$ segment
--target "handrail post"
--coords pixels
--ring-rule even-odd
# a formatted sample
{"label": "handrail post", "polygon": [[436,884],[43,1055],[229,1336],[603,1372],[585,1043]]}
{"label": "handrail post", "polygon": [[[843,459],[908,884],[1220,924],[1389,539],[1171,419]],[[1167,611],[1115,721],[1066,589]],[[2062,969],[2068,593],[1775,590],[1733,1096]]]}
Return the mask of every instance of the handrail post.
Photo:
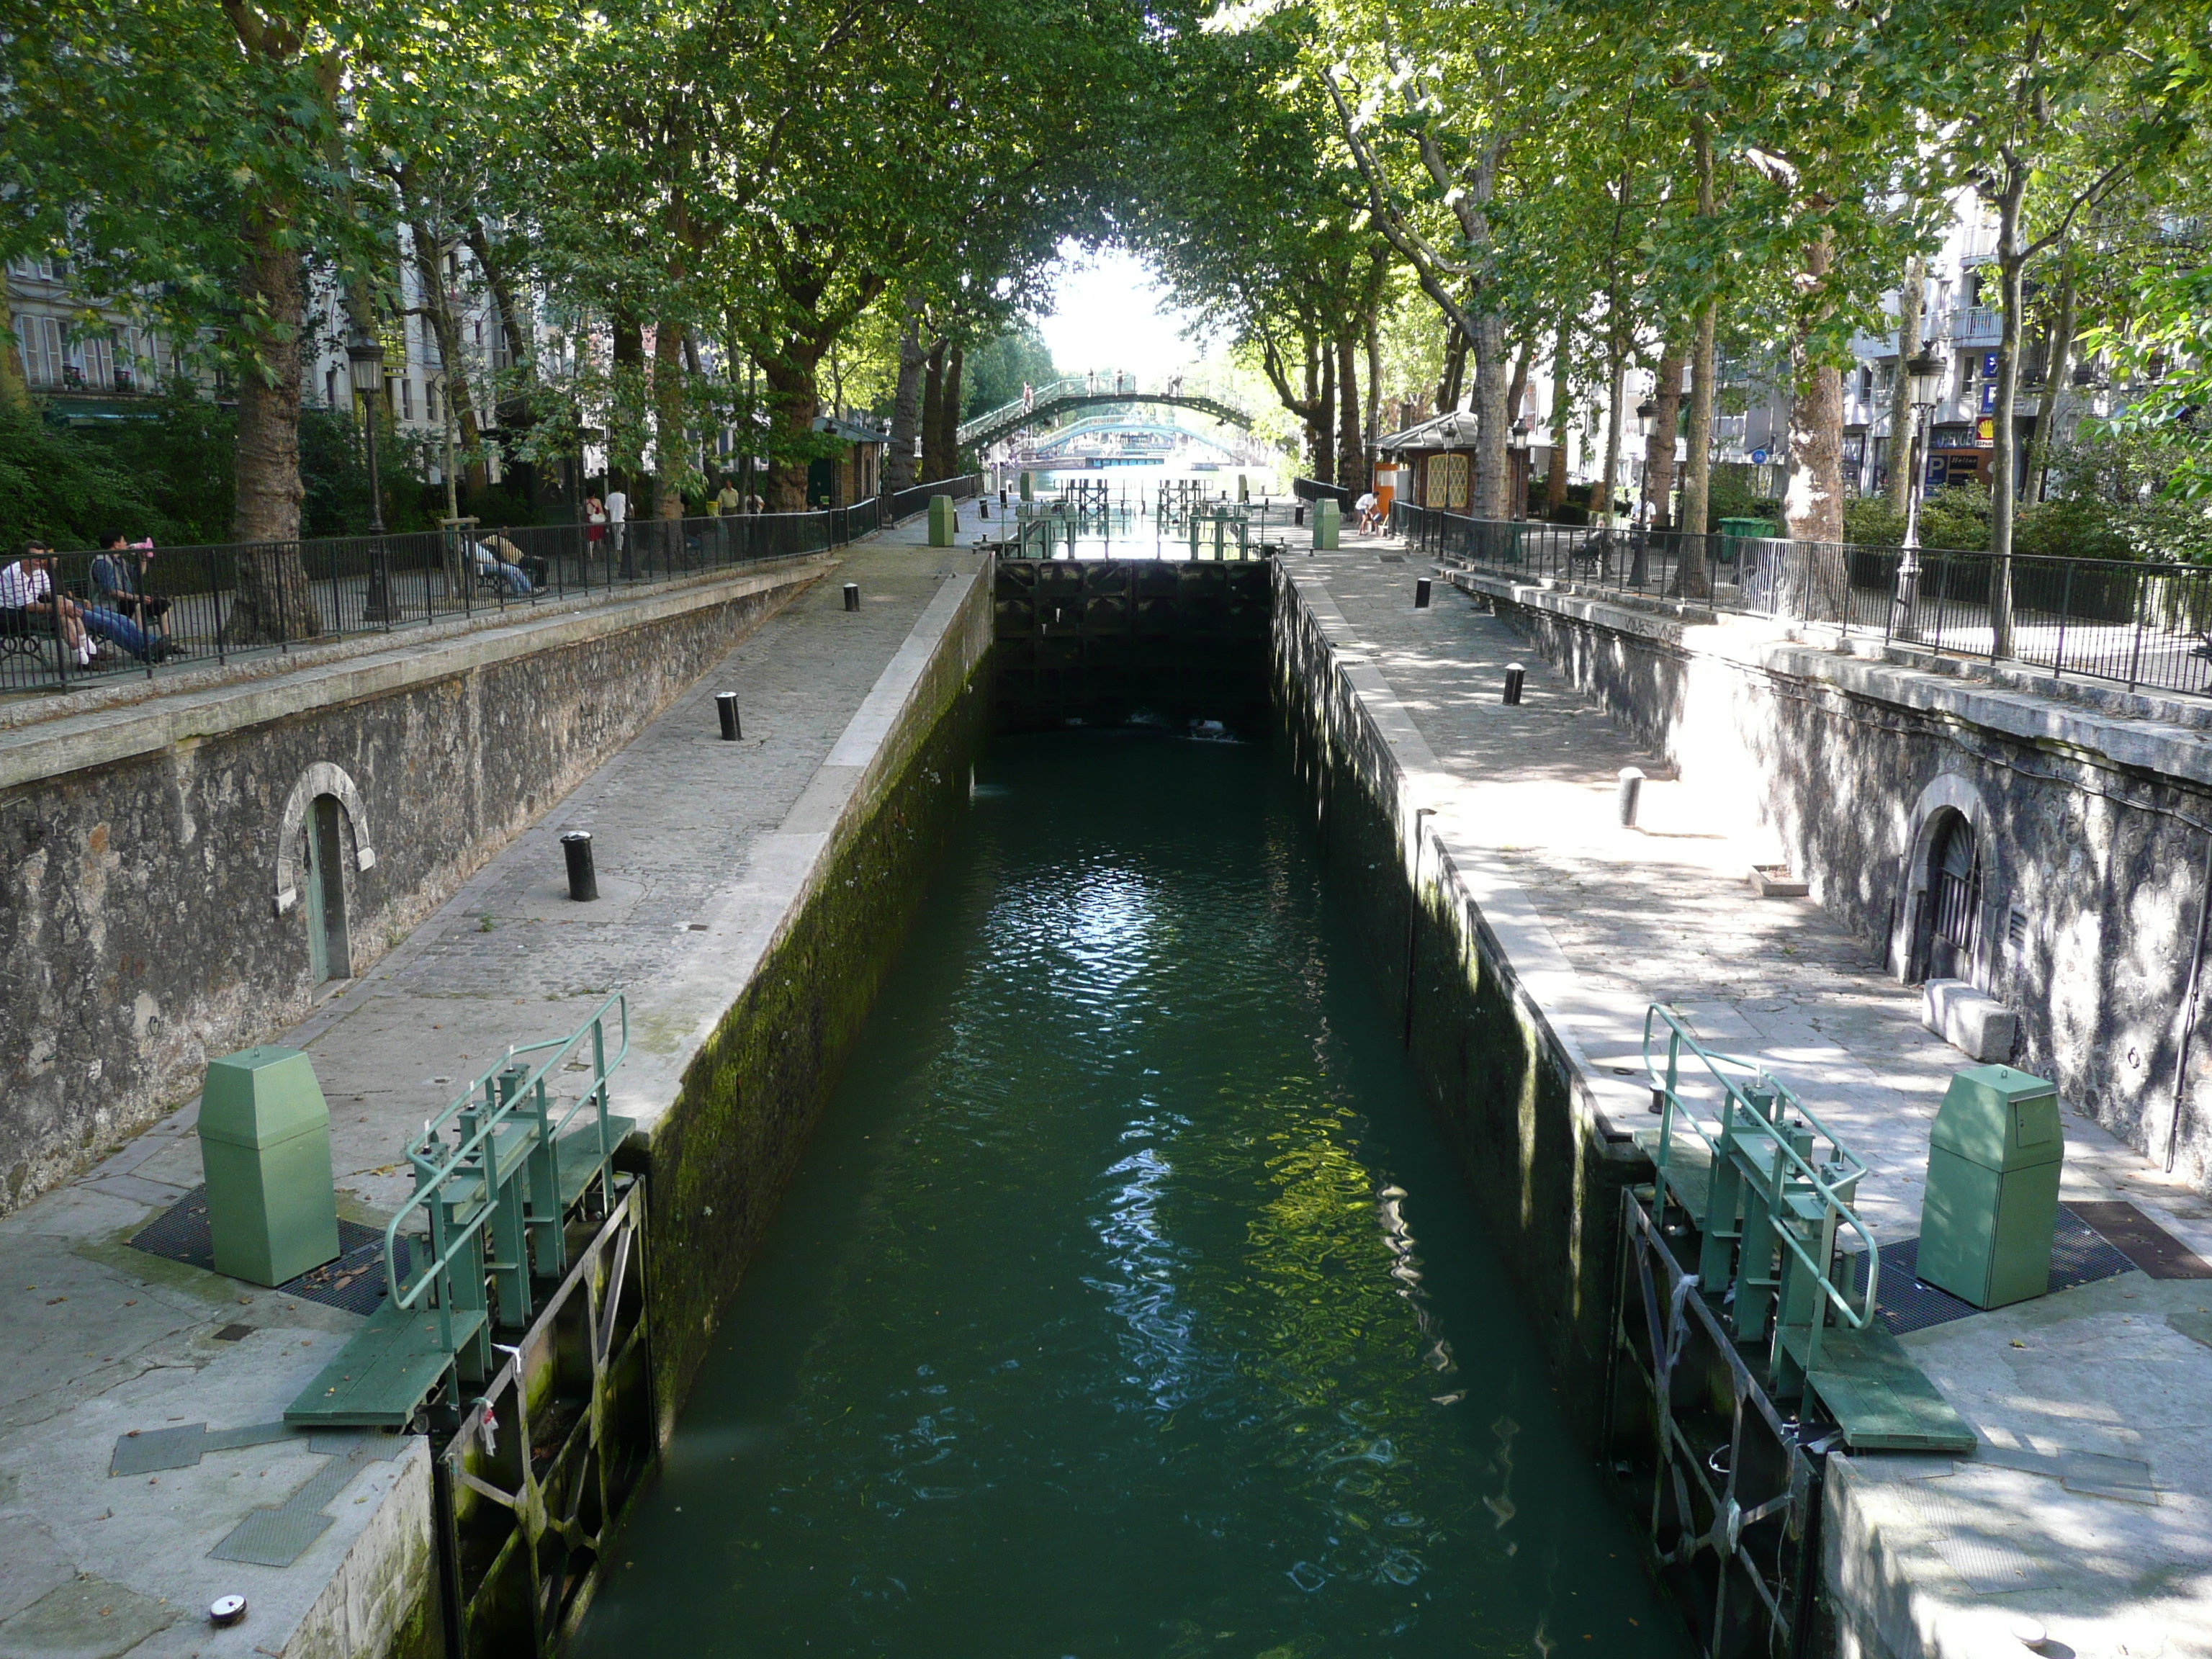
{"label": "handrail post", "polygon": [[2146,607],[2149,578],[2138,573],[2136,577],[2137,594],[2134,634],[2127,684],[2131,694],[2137,687],[2143,641]]}

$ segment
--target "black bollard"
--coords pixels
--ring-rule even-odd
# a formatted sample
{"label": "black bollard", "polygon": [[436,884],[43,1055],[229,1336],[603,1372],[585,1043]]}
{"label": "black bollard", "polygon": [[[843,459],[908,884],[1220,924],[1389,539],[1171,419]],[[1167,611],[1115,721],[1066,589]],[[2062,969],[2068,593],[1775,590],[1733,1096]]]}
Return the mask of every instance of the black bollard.
{"label": "black bollard", "polygon": [[988,497],[978,497],[979,519],[984,522],[989,520],[989,504]]}
{"label": "black bollard", "polygon": [[858,584],[849,582],[843,585],[844,609],[848,611],[857,611],[860,608],[860,589]]}
{"label": "black bollard", "polygon": [[1507,705],[1516,706],[1521,704],[1525,670],[1521,663],[1510,663],[1506,668],[1502,702]]}
{"label": "black bollard", "polygon": [[1294,525],[1303,526],[1305,523],[1305,516],[1306,509],[1302,501],[1294,510]]}
{"label": "black bollard", "polygon": [[1431,579],[1428,577],[1417,578],[1414,609],[1430,608],[1431,594]]}
{"label": "black bollard", "polygon": [[562,835],[561,842],[566,862],[571,900],[580,902],[595,901],[598,897],[592,848],[592,836],[588,831],[569,831]]}
{"label": "black bollard", "polygon": [[735,742],[741,738],[741,726],[737,692],[728,691],[717,694],[715,699],[722,740]]}

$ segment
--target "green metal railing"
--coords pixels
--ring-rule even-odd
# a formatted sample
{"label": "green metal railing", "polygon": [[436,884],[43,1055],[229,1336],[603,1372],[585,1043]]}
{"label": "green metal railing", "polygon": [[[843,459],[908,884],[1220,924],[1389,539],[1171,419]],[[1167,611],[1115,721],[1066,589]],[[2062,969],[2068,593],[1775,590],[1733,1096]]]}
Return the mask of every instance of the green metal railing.
{"label": "green metal railing", "polygon": [[[602,1176],[611,1163],[608,1079],[630,1046],[625,994],[613,994],[571,1036],[508,1048],[501,1060],[474,1080],[406,1149],[416,1184],[385,1229],[384,1264],[390,1294],[396,1306],[412,1310],[433,1288],[441,1341],[447,1352],[455,1351],[454,1313],[482,1309],[486,1269],[501,1302],[501,1323],[515,1327],[528,1323],[532,1257],[540,1276],[556,1277],[566,1268],[558,1143],[563,1133],[587,1107],[593,1114],[595,1168],[587,1181]],[[547,1087],[548,1076],[589,1042],[589,1085],[581,1097],[561,1111]],[[398,1243],[418,1211],[425,1216],[430,1249],[428,1261],[401,1267]],[[611,1059],[606,1052],[611,1022],[619,1026],[619,1045]],[[486,1260],[480,1242],[489,1230],[495,1255]],[[520,1063],[523,1056],[545,1054],[534,1067]],[[448,1126],[455,1127],[456,1142],[447,1151]]]}
{"label": "green metal railing", "polygon": [[[1673,1009],[1655,1002],[1647,1010],[1643,1049],[1645,1071],[1661,1109],[1654,1212],[1663,1217],[1670,1192],[1698,1225],[1701,1241],[1698,1279],[1706,1294],[1717,1297],[1733,1279],[1735,1336],[1742,1342],[1761,1340],[1770,1312],[1775,1317],[1770,1378],[1792,1386],[1819,1363],[1820,1335],[1832,1310],[1853,1331],[1863,1331],[1873,1322],[1879,1285],[1879,1251],[1873,1235],[1851,1206],[1865,1164],[1782,1083],[1755,1061],[1706,1049]],[[1856,1302],[1833,1276],[1838,1231],[1847,1226],[1861,1242],[1867,1264],[1864,1286]],[[1680,1093],[1686,1051],[1722,1094],[1719,1113],[1710,1127]],[[1695,1134],[1709,1158],[1704,1194],[1674,1165],[1677,1122]],[[1771,1272],[1778,1249],[1798,1270]],[[1654,1058],[1655,1036],[1665,1033],[1664,1068]],[[1815,1162],[1814,1146],[1824,1139],[1832,1155]],[[1788,1337],[1802,1336],[1802,1355],[1790,1353]]]}

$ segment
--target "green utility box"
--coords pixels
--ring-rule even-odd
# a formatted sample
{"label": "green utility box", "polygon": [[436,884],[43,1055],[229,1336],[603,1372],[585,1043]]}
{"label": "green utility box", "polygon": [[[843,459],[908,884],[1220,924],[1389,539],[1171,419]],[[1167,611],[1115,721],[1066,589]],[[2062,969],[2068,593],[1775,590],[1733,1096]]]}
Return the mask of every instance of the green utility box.
{"label": "green utility box", "polygon": [[1724,518],[1720,520],[1720,533],[1723,538],[1773,538],[1777,534],[1777,526],[1768,520],[1753,518]]}
{"label": "green utility box", "polygon": [[1334,498],[1325,497],[1314,501],[1312,544],[1314,550],[1338,550],[1340,544],[1340,506]]}
{"label": "green utility box", "polygon": [[198,1120],[215,1266],[223,1274],[266,1285],[277,1285],[335,1259],[339,1253],[328,1109],[307,1054],[295,1049],[270,1046],[248,1049],[209,1064]]}
{"label": "green utility box", "polygon": [[1035,500],[1035,474],[1024,470],[1019,475],[1019,500],[1029,501]]}
{"label": "green utility box", "polygon": [[1932,1130],[1916,1271],[1918,1278],[1985,1310],[2043,1295],[2048,1287],[2064,1145],[2053,1084],[2002,1065],[1962,1069],[1953,1078]]}
{"label": "green utility box", "polygon": [[951,547],[954,545],[957,520],[955,506],[951,497],[939,495],[930,498],[928,511],[929,545],[933,547]]}

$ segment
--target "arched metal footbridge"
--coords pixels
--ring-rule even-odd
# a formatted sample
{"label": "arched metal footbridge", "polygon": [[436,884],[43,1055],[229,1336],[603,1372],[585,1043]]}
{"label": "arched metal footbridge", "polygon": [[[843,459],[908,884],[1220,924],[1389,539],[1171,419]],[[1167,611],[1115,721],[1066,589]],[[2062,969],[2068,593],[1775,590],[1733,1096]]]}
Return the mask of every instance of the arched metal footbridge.
{"label": "arched metal footbridge", "polygon": [[957,436],[960,447],[982,447],[1004,440],[1028,427],[1049,422],[1081,410],[1124,407],[1139,404],[1188,409],[1249,431],[1253,418],[1245,412],[1212,397],[1136,390],[1133,376],[1127,378],[1127,391],[1104,387],[1102,376],[1065,377],[1047,386],[1032,389],[1031,395],[979,416],[958,426]]}

